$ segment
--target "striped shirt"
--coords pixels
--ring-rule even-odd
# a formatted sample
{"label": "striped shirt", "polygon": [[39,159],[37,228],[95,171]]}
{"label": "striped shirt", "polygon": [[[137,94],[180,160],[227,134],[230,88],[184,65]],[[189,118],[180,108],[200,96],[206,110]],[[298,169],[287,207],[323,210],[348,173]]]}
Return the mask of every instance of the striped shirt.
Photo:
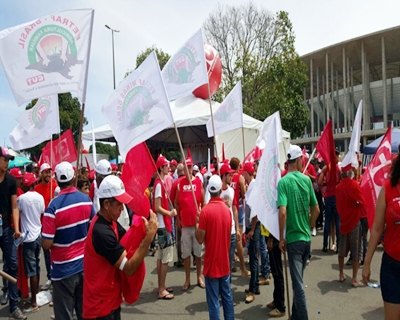
{"label": "striped shirt", "polygon": [[43,239],[53,240],[53,244],[51,248],[51,257],[52,265],[51,276],[52,280],[60,280],[66,278],[83,271],[83,266],[84,246],[88,231],[90,219],[95,215],[93,204],[89,197],[76,189],[75,187],[67,187],[61,191],[59,195],[51,201],[48,207],[45,211],[42,223],[42,235]]}

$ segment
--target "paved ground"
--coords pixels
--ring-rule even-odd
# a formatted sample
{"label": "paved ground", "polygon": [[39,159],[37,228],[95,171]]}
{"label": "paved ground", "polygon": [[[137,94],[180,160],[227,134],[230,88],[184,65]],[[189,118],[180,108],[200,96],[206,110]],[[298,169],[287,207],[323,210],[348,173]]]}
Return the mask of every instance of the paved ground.
{"label": "paved ground", "polygon": [[[383,303],[381,297],[380,290],[367,287],[359,288],[352,288],[350,283],[351,267],[346,266],[345,272],[347,277],[346,283],[338,283],[338,271],[337,256],[333,253],[322,253],[322,235],[320,234],[312,241],[313,255],[311,263],[305,271],[306,295],[310,319],[338,320],[355,319],[378,320],[383,318]],[[208,319],[208,312],[204,290],[194,286],[187,292],[182,292],[181,288],[184,278],[183,268],[172,268],[167,277],[167,284],[175,289],[175,299],[170,301],[158,300],[154,290],[157,280],[155,265],[155,257],[146,257],[147,274],[141,296],[135,304],[130,306],[122,305],[122,319],[162,319],[175,320],[196,318],[196,320]],[[252,304],[244,304],[244,291],[248,284],[248,279],[242,278],[235,273],[232,280],[235,303],[235,318],[240,319],[268,319],[266,304],[272,301],[273,284],[261,287],[261,293]],[[47,304],[36,313],[28,315],[28,319],[36,320],[49,319],[53,310]],[[379,248],[374,258],[372,269],[372,278],[379,279],[379,273],[382,248]],[[8,315],[8,307],[0,306],[0,319],[6,319]],[[192,283],[195,283],[195,271],[193,268],[192,277]],[[361,279],[361,269],[359,273]]]}

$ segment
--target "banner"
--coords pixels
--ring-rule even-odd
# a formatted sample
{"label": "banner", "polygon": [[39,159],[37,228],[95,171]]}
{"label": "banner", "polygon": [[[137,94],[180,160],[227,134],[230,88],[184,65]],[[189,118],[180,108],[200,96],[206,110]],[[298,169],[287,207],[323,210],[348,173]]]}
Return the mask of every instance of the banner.
{"label": "banner", "polygon": [[93,8],[64,11],[37,19],[33,21],[4,30],[0,32],[0,58],[8,80],[18,105],[28,102],[36,98],[59,93],[70,92],[76,92],[81,102],[85,82],[90,44],[92,23],[94,12]]}
{"label": "banner", "polygon": [[235,129],[243,127],[243,113],[242,94],[242,90],[241,81],[239,81],[231,91],[220,105],[218,109],[213,113],[213,118],[215,133],[213,129],[211,116],[206,124],[208,137],[221,134]]}
{"label": "banner", "polygon": [[251,212],[250,219],[256,215],[257,215],[258,219],[269,231],[276,239],[280,239],[279,226],[279,214],[277,206],[277,186],[281,176],[281,172],[279,166],[279,143],[280,133],[282,129],[280,126],[281,123],[280,118],[279,111],[271,115],[264,121],[265,126],[264,135],[263,139],[266,143],[265,148],[260,160],[256,178],[254,185],[247,201],[247,203],[251,208]]}
{"label": "banner", "polygon": [[378,148],[362,177],[360,186],[365,200],[365,208],[367,212],[368,223],[370,228],[372,227],[375,215],[376,203],[379,193],[383,186],[385,181],[389,179],[389,176],[392,159],[391,146],[391,134],[392,128],[389,127]]}
{"label": "banner", "polygon": [[77,160],[77,153],[72,131],[71,129],[68,129],[57,139],[48,142],[42,150],[39,166],[43,163],[47,163],[51,165],[54,171],[56,165],[63,161],[73,162]]}
{"label": "banner", "polygon": [[204,43],[202,30],[201,29],[189,39],[179,51],[172,56],[162,70],[162,75],[168,95],[170,101],[192,94],[192,91],[204,84],[208,84],[208,76],[205,58]]}
{"label": "banner", "polygon": [[155,135],[165,129],[172,126],[174,122],[169,103],[163,83],[156,55],[153,51],[139,67],[123,80],[108,100],[102,110],[105,116],[108,120],[113,133],[118,143],[120,152],[123,158],[131,148]]}
{"label": "banner", "polygon": [[14,150],[20,150],[33,147],[47,140],[51,139],[52,135],[60,132],[59,110],[58,99],[57,95],[41,97],[32,108],[28,110],[24,110],[22,114],[17,119],[18,124],[12,131],[9,136],[9,139]]}
{"label": "banner", "polygon": [[360,152],[361,127],[362,113],[363,107],[361,99],[358,106],[355,118],[351,137],[348,151],[344,157],[341,163],[341,167],[344,168],[351,166],[354,168],[358,168],[359,165],[357,156]]}

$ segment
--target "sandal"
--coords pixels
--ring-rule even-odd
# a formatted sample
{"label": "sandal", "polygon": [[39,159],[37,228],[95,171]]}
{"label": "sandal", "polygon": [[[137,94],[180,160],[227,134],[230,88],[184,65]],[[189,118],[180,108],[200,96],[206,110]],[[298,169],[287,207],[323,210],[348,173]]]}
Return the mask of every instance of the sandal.
{"label": "sandal", "polygon": [[170,300],[174,299],[174,295],[172,293],[168,293],[162,296],[161,297],[159,294],[158,299],[166,300]]}
{"label": "sandal", "polygon": [[190,283],[188,284],[185,283],[182,288],[182,291],[187,291],[190,287]]}

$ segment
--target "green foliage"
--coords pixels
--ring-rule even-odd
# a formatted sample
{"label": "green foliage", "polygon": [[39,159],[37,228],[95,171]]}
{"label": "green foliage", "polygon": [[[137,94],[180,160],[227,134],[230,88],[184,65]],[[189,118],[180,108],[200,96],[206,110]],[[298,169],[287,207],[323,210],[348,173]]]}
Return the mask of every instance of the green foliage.
{"label": "green foliage", "polygon": [[[110,159],[114,159],[117,158],[118,153],[117,146],[115,145],[106,144],[98,142],[96,142],[96,153],[99,154],[108,154]],[[91,145],[89,149],[89,152],[92,153],[93,151],[93,145]]]}
{"label": "green foliage", "polygon": [[[139,53],[136,59],[136,68],[145,60],[152,51],[155,51],[160,67],[161,71],[170,58],[170,54],[166,53],[161,49],[159,49],[154,46],[151,47],[146,49]],[[132,71],[133,70],[129,70],[125,75],[126,78]]]}
{"label": "green foliage", "polygon": [[[78,139],[80,118],[81,110],[81,106],[77,97],[73,98],[71,93],[64,93],[58,95],[59,110],[60,120],[60,126],[61,132],[71,128],[74,136],[75,144]],[[32,161],[40,158],[42,148],[46,145],[47,141],[39,145],[32,148],[27,149],[22,151],[30,153]],[[33,100],[28,104],[26,108],[27,110],[33,107],[38,100]],[[58,134],[53,135],[52,139],[58,138]],[[84,118],[83,126],[87,124],[86,118]]]}

